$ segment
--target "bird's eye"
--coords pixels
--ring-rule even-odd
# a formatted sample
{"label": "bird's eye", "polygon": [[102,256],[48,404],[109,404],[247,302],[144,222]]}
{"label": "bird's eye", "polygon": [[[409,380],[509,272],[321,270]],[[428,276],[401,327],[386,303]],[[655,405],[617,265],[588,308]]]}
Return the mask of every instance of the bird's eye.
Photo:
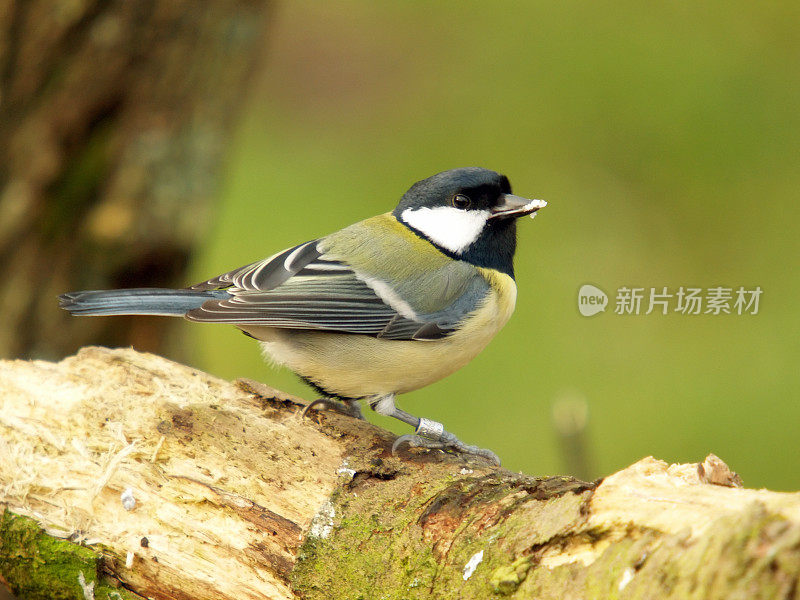
{"label": "bird's eye", "polygon": [[462,194],[458,194],[453,197],[452,201],[452,205],[456,208],[460,209],[464,209],[468,208],[471,204],[470,198]]}

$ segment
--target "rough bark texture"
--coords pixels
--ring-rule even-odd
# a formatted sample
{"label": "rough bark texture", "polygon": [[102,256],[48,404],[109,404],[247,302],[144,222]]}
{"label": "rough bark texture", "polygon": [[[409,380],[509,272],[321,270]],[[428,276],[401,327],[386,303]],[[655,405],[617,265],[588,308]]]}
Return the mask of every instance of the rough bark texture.
{"label": "rough bark texture", "polygon": [[797,598],[800,567],[800,495],[743,489],[724,463],[712,455],[702,464],[671,465],[649,458],[593,484],[564,477],[532,478],[459,457],[419,450],[394,458],[389,449],[394,436],[367,423],[328,413],[299,418],[300,401],[268,388],[229,383],[155,356],[127,350],[88,348],[60,363],[9,361],[0,363],[0,507],[0,574],[20,598],[351,598],[638,598],[712,599]]}
{"label": "rough bark texture", "polygon": [[177,0],[0,0],[0,262],[3,266],[5,285],[0,288],[0,356],[61,357],[88,342],[156,348],[164,337],[143,321],[118,318],[79,323],[52,309],[56,294],[75,289],[186,284],[183,275],[190,254],[206,225],[222,149],[242,101],[252,69],[263,52],[269,4],[262,0],[222,0],[211,2]]}

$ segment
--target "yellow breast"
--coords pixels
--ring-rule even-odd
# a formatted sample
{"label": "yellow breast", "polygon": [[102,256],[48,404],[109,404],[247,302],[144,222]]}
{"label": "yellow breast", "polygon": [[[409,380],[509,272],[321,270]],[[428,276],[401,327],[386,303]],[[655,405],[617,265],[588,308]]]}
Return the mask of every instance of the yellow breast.
{"label": "yellow breast", "polygon": [[396,393],[400,394],[424,387],[453,373],[465,365],[480,353],[511,317],[516,303],[516,285],[510,276],[481,267],[480,272],[490,285],[490,291],[477,309],[471,313],[459,330],[444,338],[430,341],[389,340],[365,336],[308,331],[294,331],[260,328],[258,332],[250,331],[263,341],[263,349],[271,358],[337,395],[354,398]]}

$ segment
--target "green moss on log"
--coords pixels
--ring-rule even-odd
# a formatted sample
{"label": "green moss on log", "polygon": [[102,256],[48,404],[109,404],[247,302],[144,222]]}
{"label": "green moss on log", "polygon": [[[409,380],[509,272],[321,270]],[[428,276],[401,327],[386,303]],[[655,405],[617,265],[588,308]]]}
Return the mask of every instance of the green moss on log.
{"label": "green moss on log", "polygon": [[320,514],[317,526],[301,547],[292,578],[293,586],[305,600],[323,598],[327,600],[381,598],[386,600],[441,599],[484,599],[493,595],[492,575],[498,570],[527,562],[519,551],[545,541],[582,519],[581,508],[594,486],[568,478],[535,479],[473,467],[472,476],[466,478],[452,462],[421,462],[412,465],[378,459],[360,467],[350,464],[355,471],[352,481],[342,486],[332,499],[331,508]]}
{"label": "green moss on log", "polygon": [[[799,598],[797,584],[800,577],[800,528],[782,517],[767,513],[759,504],[754,504],[746,513],[719,519],[698,537],[692,537],[688,530],[683,534],[669,535],[650,530],[628,530],[623,539],[616,539],[588,566],[578,560],[553,568],[534,565],[515,593],[515,598],[579,598],[587,600],[642,600],[653,598],[664,600],[747,600],[761,598],[788,600]],[[597,538],[605,532],[594,532]]]}
{"label": "green moss on log", "polygon": [[17,515],[5,510],[0,518],[0,573],[10,585],[13,593],[21,600],[85,600],[84,588],[81,584],[81,578],[85,587],[92,589],[95,600],[132,600],[142,598],[120,587],[115,587],[110,579],[101,575],[102,558],[93,550],[68,541],[48,536],[35,521],[29,518]]}
{"label": "green moss on log", "polygon": [[381,599],[387,600],[516,598],[521,599],[604,599],[727,600],[761,598],[800,600],[800,526],[756,503],[741,512],[709,522],[706,530],[671,533],[613,521],[600,526],[589,521],[593,485],[566,478],[532,478],[470,466],[467,471],[444,460],[438,464],[420,459],[414,464],[379,458],[351,468],[355,471],[352,480],[343,484],[319,517],[313,534],[304,541],[291,579],[294,588],[304,600]]}

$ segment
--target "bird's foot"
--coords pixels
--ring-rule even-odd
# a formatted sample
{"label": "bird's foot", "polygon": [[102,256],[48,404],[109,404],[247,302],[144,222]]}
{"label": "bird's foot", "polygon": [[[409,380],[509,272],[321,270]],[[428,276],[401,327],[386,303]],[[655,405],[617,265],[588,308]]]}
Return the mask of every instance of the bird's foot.
{"label": "bird's foot", "polygon": [[501,462],[498,456],[490,450],[463,443],[453,434],[445,431],[442,424],[425,418],[421,418],[415,434],[408,434],[399,436],[392,445],[392,455],[396,454],[399,448],[405,445],[430,449],[435,449],[462,454],[466,454],[480,457],[500,467]]}
{"label": "bird's foot", "polygon": [[312,410],[331,410],[350,417],[361,420],[365,420],[361,410],[359,401],[338,401],[326,398],[320,398],[311,402],[302,409],[301,417],[307,416],[308,412]]}

